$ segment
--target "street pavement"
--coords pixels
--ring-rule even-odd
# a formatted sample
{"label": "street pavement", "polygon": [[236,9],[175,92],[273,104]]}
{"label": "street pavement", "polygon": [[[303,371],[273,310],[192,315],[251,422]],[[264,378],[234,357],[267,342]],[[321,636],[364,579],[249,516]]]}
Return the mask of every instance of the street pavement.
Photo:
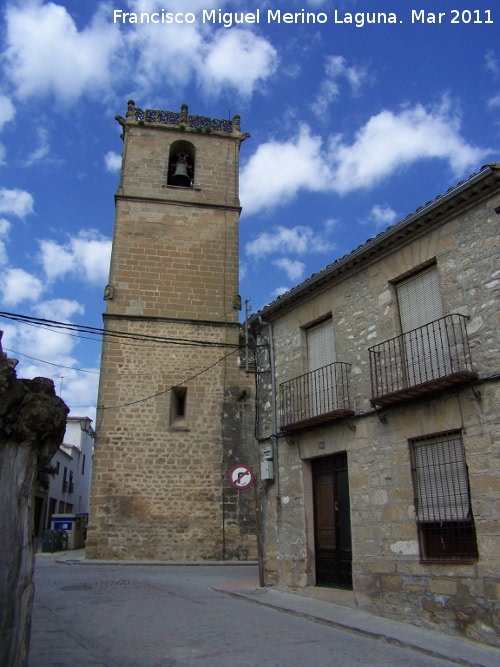
{"label": "street pavement", "polygon": [[230,667],[301,667],[327,665],[347,667],[443,667],[459,664],[474,667],[500,667],[500,651],[468,640],[385,619],[356,609],[260,587],[257,565],[244,563],[172,564],[87,561],[83,550],[37,555],[35,573],[36,590],[33,611],[29,667]]}

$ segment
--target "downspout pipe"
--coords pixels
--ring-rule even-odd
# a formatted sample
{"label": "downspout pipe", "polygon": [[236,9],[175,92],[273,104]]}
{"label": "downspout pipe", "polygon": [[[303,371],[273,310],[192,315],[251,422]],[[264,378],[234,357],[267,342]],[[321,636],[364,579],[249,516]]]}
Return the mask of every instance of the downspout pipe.
{"label": "downspout pipe", "polygon": [[280,498],[279,479],[278,451],[277,442],[277,420],[276,397],[275,367],[274,350],[274,344],[272,324],[269,322],[264,322],[261,316],[259,316],[259,324],[263,326],[267,326],[269,334],[270,356],[271,380],[271,396],[272,418],[272,427],[271,442],[274,465],[275,487],[275,495],[278,500]]}

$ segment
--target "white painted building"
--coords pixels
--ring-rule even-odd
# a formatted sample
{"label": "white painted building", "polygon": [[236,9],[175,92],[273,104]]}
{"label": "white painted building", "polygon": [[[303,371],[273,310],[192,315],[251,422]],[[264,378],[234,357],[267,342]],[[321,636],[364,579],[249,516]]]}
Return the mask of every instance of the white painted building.
{"label": "white painted building", "polygon": [[77,514],[88,513],[93,450],[94,434],[91,424],[92,420],[87,417],[69,416],[63,443],[50,463],[55,470],[55,474],[49,476],[49,483],[44,524],[44,528],[50,528],[50,519],[53,514],[73,513]]}

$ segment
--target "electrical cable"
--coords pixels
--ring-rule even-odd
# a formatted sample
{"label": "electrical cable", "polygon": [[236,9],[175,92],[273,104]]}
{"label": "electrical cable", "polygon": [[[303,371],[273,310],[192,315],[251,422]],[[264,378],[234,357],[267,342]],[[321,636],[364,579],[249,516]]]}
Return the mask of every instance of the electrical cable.
{"label": "electrical cable", "polygon": [[[120,408],[138,404],[165,394],[171,391],[172,387],[161,391],[149,396],[126,403],[114,406],[97,406],[97,410],[107,410]],[[177,384],[176,387],[181,386],[198,377],[236,353],[239,350],[233,350],[233,351],[221,358],[185,380]]]}
{"label": "electrical cable", "polygon": [[[86,333],[101,338],[109,337],[111,338],[115,337],[122,338],[144,342],[167,343],[173,345],[191,346],[200,347],[215,347],[219,348],[223,347],[239,349],[240,345],[236,344],[218,342],[202,340],[156,336],[145,334],[139,334],[119,331],[111,329],[107,329],[74,324],[39,318],[19,314],[0,311],[0,317],[25,324],[31,326],[37,327],[68,335],[76,335],[68,332],[75,332]],[[87,338],[84,336],[76,336],[82,338]],[[64,331],[56,331],[61,328]]]}
{"label": "electrical cable", "polygon": [[63,368],[76,371],[93,374],[99,374],[99,371],[95,371],[86,369],[77,368],[60,364],[58,364],[41,359],[30,356],[8,348],[2,348],[6,351],[10,352],[15,355],[24,357],[37,362],[42,363],[59,368]]}

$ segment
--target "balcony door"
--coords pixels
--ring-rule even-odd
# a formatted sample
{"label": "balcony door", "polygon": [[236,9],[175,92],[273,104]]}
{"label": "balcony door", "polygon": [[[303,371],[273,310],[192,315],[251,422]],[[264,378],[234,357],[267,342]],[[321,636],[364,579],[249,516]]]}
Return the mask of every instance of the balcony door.
{"label": "balcony door", "polygon": [[397,285],[397,295],[402,333],[403,348],[402,353],[405,364],[406,380],[407,386],[415,386],[451,373],[451,363],[449,353],[449,342],[445,322],[434,322],[444,315],[437,268],[432,267]]}
{"label": "balcony door", "polygon": [[331,378],[336,376],[323,369],[329,365],[335,363],[336,359],[334,341],[333,321],[328,319],[312,327],[307,330],[307,348],[309,380],[309,409],[310,417],[328,413],[335,409],[337,405],[337,388]]}

